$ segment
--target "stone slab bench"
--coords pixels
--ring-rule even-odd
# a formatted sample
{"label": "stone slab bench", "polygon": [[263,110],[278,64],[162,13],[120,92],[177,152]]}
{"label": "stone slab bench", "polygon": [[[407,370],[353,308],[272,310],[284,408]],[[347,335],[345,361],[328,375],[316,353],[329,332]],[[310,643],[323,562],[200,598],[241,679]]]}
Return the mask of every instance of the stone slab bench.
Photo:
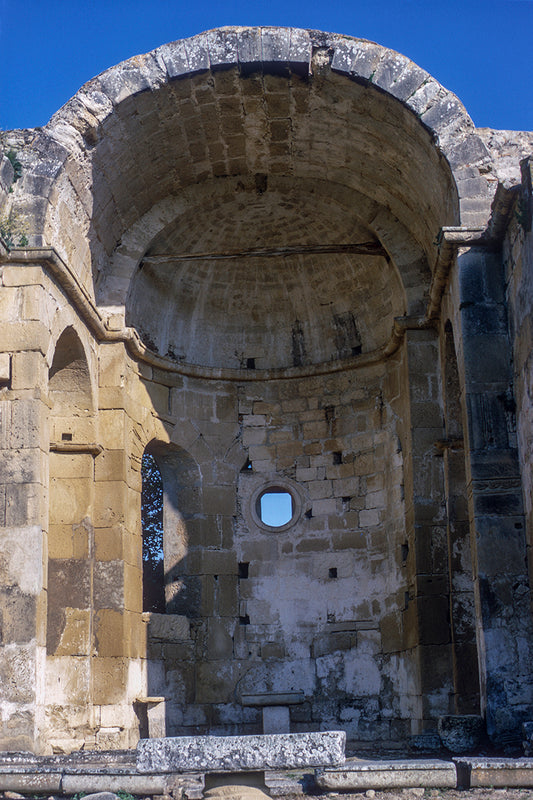
{"label": "stone slab bench", "polygon": [[267,770],[278,770],[339,765],[345,762],[345,732],[341,731],[307,733],[234,736],[198,736],[140,740],[138,744],[136,766],[139,773],[183,773],[187,772],[216,773],[263,772]]}
{"label": "stone slab bench", "polygon": [[380,760],[376,761],[355,759],[347,761],[342,767],[319,769],[315,771],[315,780],[320,789],[330,791],[407,788],[456,788],[457,782],[456,767],[454,763],[435,759],[417,760]]}
{"label": "stone slab bench", "polygon": [[533,758],[454,758],[457,767],[459,783],[464,788],[482,788],[493,787],[497,788],[512,787],[533,788]]}

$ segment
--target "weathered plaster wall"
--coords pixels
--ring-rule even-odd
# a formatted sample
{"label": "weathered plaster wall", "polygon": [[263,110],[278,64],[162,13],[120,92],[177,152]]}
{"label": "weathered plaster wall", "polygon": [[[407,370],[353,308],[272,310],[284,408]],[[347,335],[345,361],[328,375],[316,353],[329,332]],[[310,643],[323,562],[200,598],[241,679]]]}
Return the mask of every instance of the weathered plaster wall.
{"label": "weathered plaster wall", "polygon": [[[292,730],[342,726],[356,739],[403,737],[410,734],[418,690],[416,666],[408,653],[401,618],[409,602],[403,488],[401,358],[375,367],[322,378],[247,384],[202,383],[183,379],[170,388],[160,373],[146,383],[142,414],[145,441],[159,461],[193,459],[197,466],[196,491],[183,483],[166,497],[165,530],[165,574],[168,617],[146,616],[149,646],[147,670],[148,694],[167,696],[167,718],[170,734],[261,729],[260,708],[242,706],[242,695],[302,690],[305,702],[291,707]],[[272,482],[292,490],[300,507],[294,524],[282,531],[264,530],[253,515],[252,504],[256,491]]]}

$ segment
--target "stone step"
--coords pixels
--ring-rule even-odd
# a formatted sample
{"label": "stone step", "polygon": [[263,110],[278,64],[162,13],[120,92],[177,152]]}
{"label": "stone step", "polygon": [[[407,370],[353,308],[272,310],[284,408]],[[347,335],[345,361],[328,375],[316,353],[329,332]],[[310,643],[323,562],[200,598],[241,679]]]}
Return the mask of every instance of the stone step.
{"label": "stone step", "polygon": [[316,782],[320,789],[328,791],[337,791],[377,789],[412,788],[456,788],[457,782],[456,765],[452,762],[433,759],[380,760],[360,759],[350,759],[341,767],[332,767],[322,768],[315,771]]}
{"label": "stone step", "polygon": [[457,768],[459,786],[467,788],[482,788],[493,787],[497,788],[514,787],[529,788],[533,787],[533,758],[462,758],[454,758]]}
{"label": "stone step", "polygon": [[[138,773],[131,752],[113,759],[113,754],[90,753],[45,757],[24,754],[0,753],[0,791],[11,791],[28,795],[50,793],[74,794],[82,792],[111,791],[127,791],[134,795],[167,795],[181,786],[187,798],[201,798],[205,772],[175,774],[169,773]],[[328,792],[428,788],[533,788],[533,758],[472,758],[462,757],[448,761],[433,759],[349,759],[340,767],[323,767],[315,771],[316,782],[321,790]],[[304,794],[308,785],[308,772],[296,771],[280,771],[266,773],[266,783],[272,796]]]}

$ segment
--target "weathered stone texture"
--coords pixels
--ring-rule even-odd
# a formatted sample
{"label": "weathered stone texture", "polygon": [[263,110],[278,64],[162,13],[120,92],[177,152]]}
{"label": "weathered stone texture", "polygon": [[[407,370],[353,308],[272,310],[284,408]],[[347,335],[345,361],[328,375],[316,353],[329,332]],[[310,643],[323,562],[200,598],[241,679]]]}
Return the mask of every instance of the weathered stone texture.
{"label": "weathered stone texture", "polygon": [[[289,725],[293,733],[342,728],[355,741],[389,741],[435,730],[438,717],[482,713],[492,740],[508,740],[531,714],[533,699],[528,573],[532,526],[531,397],[531,178],[531,134],[476,130],[460,101],[405,57],[365,40],[297,29],[225,28],[170,44],[113,68],[88,83],[42,130],[1,133],[3,152],[12,149],[23,170],[18,181],[6,156],[0,164],[0,218],[22,223],[31,247],[0,247],[0,525],[1,747],[29,749],[118,748],[132,746],[149,721],[141,716],[151,698],[162,698],[169,735],[260,733],[264,725]],[[141,520],[143,456],[153,457],[163,485],[162,536],[150,585]],[[281,526],[262,519],[263,492],[289,494],[290,514]],[[145,581],[158,595],[150,606]]]}
{"label": "weathered stone texture", "polygon": [[328,791],[358,791],[372,789],[391,789],[415,787],[426,788],[434,787],[443,788],[457,788],[457,777],[455,764],[443,761],[433,760],[426,760],[370,761],[361,759],[356,762],[348,762],[340,768],[329,768],[316,770],[316,782],[320,789]]}
{"label": "weathered stone texture", "polygon": [[340,764],[344,761],[345,733],[336,731],[318,733],[292,734],[271,734],[262,736],[206,737],[185,737],[148,740],[141,741],[137,747],[137,769],[141,772],[248,772],[272,769],[290,769],[305,766],[316,766]]}

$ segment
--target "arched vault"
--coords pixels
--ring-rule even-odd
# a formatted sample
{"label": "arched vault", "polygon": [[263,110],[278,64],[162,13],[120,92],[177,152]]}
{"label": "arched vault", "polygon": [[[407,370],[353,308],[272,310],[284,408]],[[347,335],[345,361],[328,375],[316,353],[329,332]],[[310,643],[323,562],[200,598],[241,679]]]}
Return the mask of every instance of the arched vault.
{"label": "arched vault", "polygon": [[258,369],[278,369],[317,364],[372,351],[387,344],[395,316],[423,314],[438,254],[437,238],[442,227],[486,225],[492,186],[483,175],[490,156],[460,101],[404,56],[365,40],[299,29],[223,28],[164,46],[111,68],[85,85],[51,120],[32,144],[39,161],[25,176],[26,190],[32,192],[33,229],[45,232],[34,244],[54,247],[70,267],[86,296],[102,308],[121,312],[149,349],[178,363],[202,368],[237,369],[253,362]]}

